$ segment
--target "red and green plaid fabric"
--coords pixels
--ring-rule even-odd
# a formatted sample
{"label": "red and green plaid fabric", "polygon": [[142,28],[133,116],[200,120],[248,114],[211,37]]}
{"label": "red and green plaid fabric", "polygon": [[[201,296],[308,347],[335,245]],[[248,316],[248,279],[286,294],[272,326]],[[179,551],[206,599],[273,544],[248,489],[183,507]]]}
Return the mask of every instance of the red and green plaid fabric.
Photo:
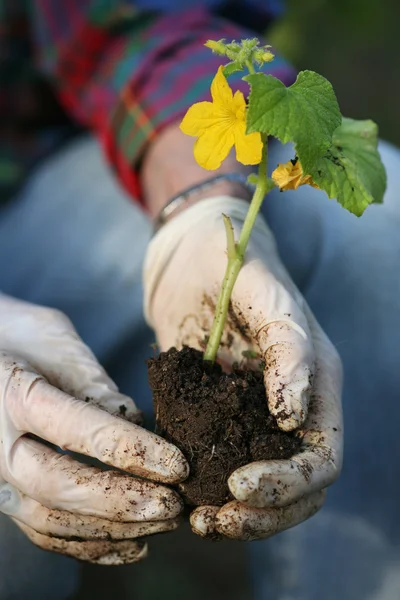
{"label": "red and green plaid fabric", "polygon": [[[8,199],[23,181],[29,169],[59,146],[76,127],[92,130],[102,144],[111,166],[124,186],[133,197],[138,197],[136,170],[146,144],[167,124],[181,117],[193,102],[209,98],[209,86],[221,60],[203,46],[207,39],[238,39],[252,34],[202,7],[202,2],[186,3],[197,7],[167,14],[139,9],[129,0],[0,0],[0,199]],[[269,71],[287,83],[292,81],[295,72],[278,56],[269,66]],[[244,86],[238,75],[232,87]]]}

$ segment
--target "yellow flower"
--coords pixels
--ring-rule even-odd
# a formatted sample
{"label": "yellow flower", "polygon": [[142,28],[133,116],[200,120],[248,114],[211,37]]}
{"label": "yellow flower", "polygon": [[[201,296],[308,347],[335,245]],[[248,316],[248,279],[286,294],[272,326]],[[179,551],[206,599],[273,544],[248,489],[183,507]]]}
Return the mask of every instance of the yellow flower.
{"label": "yellow flower", "polygon": [[246,104],[243,94],[239,91],[233,94],[220,66],[212,82],[211,87],[212,102],[199,102],[190,107],[182,121],[180,128],[185,134],[197,137],[194,147],[194,155],[197,163],[205,169],[212,170],[219,168],[222,162],[228,155],[232,147],[236,146],[236,159],[243,164],[248,165],[259,164],[261,160],[262,148],[261,134],[257,132],[246,135]]}
{"label": "yellow flower", "polygon": [[309,175],[304,176],[302,167],[300,162],[298,159],[294,161],[291,160],[284,164],[279,164],[272,174],[272,178],[281,191],[293,190],[297,190],[299,186],[307,184],[317,189],[320,189],[318,185],[314,183],[311,176]]}

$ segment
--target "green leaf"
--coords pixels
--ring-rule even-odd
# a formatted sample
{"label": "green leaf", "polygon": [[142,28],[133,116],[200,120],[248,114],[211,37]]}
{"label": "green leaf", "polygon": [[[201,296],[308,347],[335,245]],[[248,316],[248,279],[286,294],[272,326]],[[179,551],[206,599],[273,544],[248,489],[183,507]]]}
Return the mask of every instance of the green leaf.
{"label": "green leaf", "polygon": [[228,63],[223,67],[223,72],[226,78],[227,77],[228,77],[235,72],[239,71],[243,69],[242,65],[238,62],[237,61],[233,61]]}
{"label": "green leaf", "polygon": [[360,121],[344,118],[342,124],[333,134],[332,145],[324,156],[317,161],[313,168],[307,171],[318,185],[327,193],[329,198],[336,198],[342,206],[357,216],[361,216],[369,204],[382,202],[386,186],[386,173],[377,148],[378,142],[378,126],[371,120]]}
{"label": "green leaf", "polygon": [[280,81],[273,76],[260,73],[249,75],[243,78],[251,85],[247,118],[247,133],[258,131],[277,137],[283,143],[294,142],[297,154],[305,171],[311,168],[315,161],[323,155],[331,143],[334,130],[341,124],[341,115],[335,94],[331,85],[324,77],[311,71],[304,71],[299,73],[296,82],[288,88]]}
{"label": "green leaf", "polygon": [[256,359],[260,357],[259,352],[249,349],[251,350],[246,350],[242,351],[242,354],[243,358],[250,359]]}
{"label": "green leaf", "polygon": [[247,178],[247,183],[253,186],[257,186],[259,181],[259,175],[256,173],[251,173]]}
{"label": "green leaf", "polygon": [[223,213],[222,215],[224,222],[226,232],[227,244],[227,255],[229,260],[235,259],[237,255],[235,238],[234,235],[234,229],[230,217]]}

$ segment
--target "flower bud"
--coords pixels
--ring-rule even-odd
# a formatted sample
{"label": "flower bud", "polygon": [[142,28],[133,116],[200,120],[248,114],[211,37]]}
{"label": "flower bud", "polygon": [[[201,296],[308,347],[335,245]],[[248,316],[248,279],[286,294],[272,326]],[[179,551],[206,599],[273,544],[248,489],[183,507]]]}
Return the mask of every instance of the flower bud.
{"label": "flower bud", "polygon": [[208,40],[204,45],[215,53],[219,55],[224,56],[226,55],[226,46],[224,42],[224,39],[217,41],[212,40]]}

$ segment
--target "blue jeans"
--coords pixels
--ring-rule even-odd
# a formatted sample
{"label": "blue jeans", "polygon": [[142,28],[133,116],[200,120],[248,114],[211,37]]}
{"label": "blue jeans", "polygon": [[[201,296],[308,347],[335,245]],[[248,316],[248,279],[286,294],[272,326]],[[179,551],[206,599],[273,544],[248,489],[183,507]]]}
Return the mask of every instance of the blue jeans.
{"label": "blue jeans", "polygon": [[[400,255],[400,209],[396,194],[400,170],[400,153],[388,144],[380,145],[389,176],[389,186],[384,207],[373,207],[359,220],[307,186],[294,193],[271,194],[265,204],[265,215],[275,234],[284,263],[342,356],[345,367],[344,407],[346,430],[345,463],[342,477],[330,490],[326,507],[313,519],[270,540],[249,544],[256,600],[393,600],[400,597],[400,522],[397,515],[400,502],[399,466],[400,384],[400,282],[398,263]],[[0,289],[14,296],[63,310],[125,393],[131,394],[142,409],[149,413],[151,405],[144,362],[154,337],[142,320],[141,265],[151,230],[148,220],[117,186],[94,141],[87,138],[75,141],[39,168],[13,203],[0,208]],[[80,566],[72,560],[43,552],[30,545],[5,516],[0,518],[0,600],[66,600],[78,586]],[[271,150],[271,167],[285,160],[290,149],[277,146]]]}

